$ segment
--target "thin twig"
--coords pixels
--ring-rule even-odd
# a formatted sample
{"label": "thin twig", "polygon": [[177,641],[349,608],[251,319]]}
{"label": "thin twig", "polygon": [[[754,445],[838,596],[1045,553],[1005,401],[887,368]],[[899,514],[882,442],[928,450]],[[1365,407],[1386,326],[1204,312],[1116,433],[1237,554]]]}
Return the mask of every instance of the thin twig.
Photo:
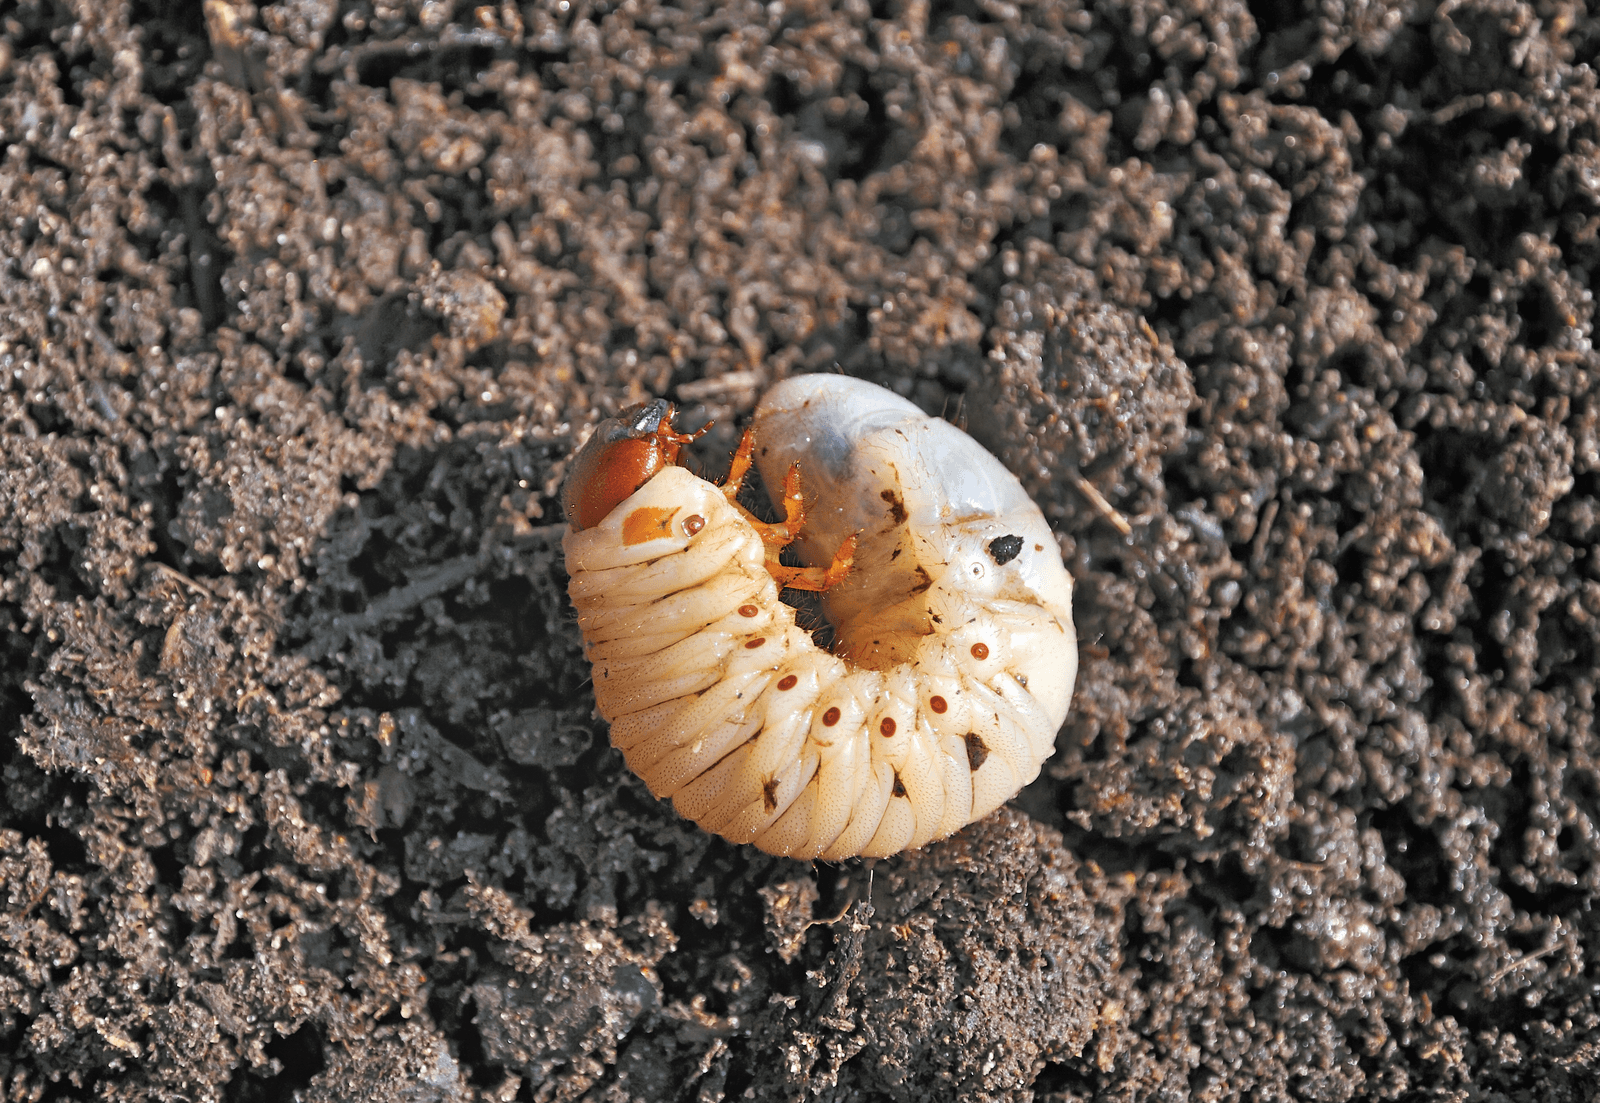
{"label": "thin twig", "polygon": [[1485,986],[1495,984],[1524,965],[1529,964],[1562,949],[1565,943],[1559,942],[1522,956],[1500,968],[1483,982]]}
{"label": "thin twig", "polygon": [[1077,488],[1097,511],[1125,537],[1132,535],[1132,526],[1123,514],[1119,511],[1080,473],[1074,472],[1072,478]]}
{"label": "thin twig", "polygon": [[[479,573],[489,564],[493,551],[486,551],[458,557],[439,564],[405,585],[392,588],[373,600],[361,612],[332,617],[321,635],[301,648],[300,655],[314,660],[324,658],[352,636],[372,630],[387,622],[407,613],[429,599],[460,586]],[[541,537],[548,539],[565,530],[566,525],[555,524],[538,527],[518,541]]]}

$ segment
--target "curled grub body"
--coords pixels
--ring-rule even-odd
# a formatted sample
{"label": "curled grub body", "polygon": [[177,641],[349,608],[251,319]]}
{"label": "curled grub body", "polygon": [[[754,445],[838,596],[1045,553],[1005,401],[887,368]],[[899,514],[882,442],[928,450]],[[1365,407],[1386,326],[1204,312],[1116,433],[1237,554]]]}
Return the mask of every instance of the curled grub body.
{"label": "curled grub body", "polygon": [[[769,487],[787,487],[800,556],[816,570],[846,561],[854,535],[855,567],[824,592],[824,606],[837,631],[836,654],[818,647],[780,598],[774,571],[788,579],[795,569],[769,566],[773,527],[753,520],[721,489],[674,465],[663,466],[593,525],[570,530],[563,544],[599,708],[631,769],[684,816],[727,839],[798,858],[885,856],[941,838],[988,814],[1037,775],[1069,707],[1077,663],[1070,580],[1041,513],[997,460],[959,430],[874,385],[836,376],[800,376],[777,386],[760,403],[754,426],[756,460]],[[605,461],[592,456],[579,465],[597,470]]]}

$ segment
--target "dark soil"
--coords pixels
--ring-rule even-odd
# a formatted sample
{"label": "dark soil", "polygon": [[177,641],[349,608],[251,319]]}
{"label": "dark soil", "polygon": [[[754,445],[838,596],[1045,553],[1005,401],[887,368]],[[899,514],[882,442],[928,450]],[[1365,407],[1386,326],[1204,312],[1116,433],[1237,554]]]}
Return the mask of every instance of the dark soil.
{"label": "dark soil", "polygon": [[[1600,1079],[1600,735],[1600,369],[1592,288],[1600,258],[1600,24],[1575,3],[914,0],[462,3],[451,0],[23,0],[0,11],[0,1099],[129,1101],[896,1100],[1588,1100]],[[1081,686],[1054,760],[1011,809],[919,854],[818,868],[723,844],[654,802],[606,745],[565,594],[555,499],[567,458],[596,420],[652,393],[674,397],[714,469],[770,380],[817,369],[871,377],[967,424],[1024,478],[1055,524],[1078,587]]]}

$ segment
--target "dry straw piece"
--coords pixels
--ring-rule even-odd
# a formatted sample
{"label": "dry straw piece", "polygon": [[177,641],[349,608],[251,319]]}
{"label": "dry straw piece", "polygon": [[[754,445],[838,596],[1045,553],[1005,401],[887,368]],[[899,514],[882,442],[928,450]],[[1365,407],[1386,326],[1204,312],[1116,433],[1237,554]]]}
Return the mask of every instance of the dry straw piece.
{"label": "dry straw piece", "polygon": [[[674,462],[686,437],[671,431],[672,406],[658,399],[604,422],[576,458],[562,499],[571,527],[564,540],[571,594],[593,671],[597,703],[631,769],[684,817],[734,842],[801,859],[886,856],[942,838],[989,814],[1037,776],[1069,708],[1078,660],[1071,613],[1072,581],[1041,512],[1001,463],[960,430],[876,385],[837,375],[789,378],[763,397],[752,428],[755,461],[786,520],[771,525],[755,519],[734,498],[753,451],[747,434],[725,488],[700,479]],[[832,652],[819,647],[780,598],[781,586],[818,590],[837,637]],[[792,540],[807,568],[780,566],[777,551]]]}

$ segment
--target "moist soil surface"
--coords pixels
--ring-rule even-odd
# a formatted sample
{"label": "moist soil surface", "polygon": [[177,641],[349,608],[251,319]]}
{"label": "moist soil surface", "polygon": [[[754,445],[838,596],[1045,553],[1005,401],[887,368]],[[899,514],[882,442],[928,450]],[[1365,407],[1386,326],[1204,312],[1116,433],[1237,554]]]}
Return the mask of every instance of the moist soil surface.
{"label": "moist soil surface", "polygon": [[[1228,0],[457,3],[453,0],[21,0],[0,13],[0,1098],[37,1101],[1052,1100],[1588,1100],[1600,1078],[1600,740],[1600,358],[1593,347],[1600,213],[1600,24],[1575,3],[1494,0],[1241,3]],[[1042,776],[1001,813],[917,854],[816,866],[726,844],[681,821],[626,771],[596,717],[562,566],[557,495],[569,457],[600,418],[656,393],[674,399],[686,429],[716,421],[690,462],[714,476],[768,383],[807,370],[871,378],[966,426],[1021,476],[1055,527],[1076,588],[1083,663],[1075,705]]]}

